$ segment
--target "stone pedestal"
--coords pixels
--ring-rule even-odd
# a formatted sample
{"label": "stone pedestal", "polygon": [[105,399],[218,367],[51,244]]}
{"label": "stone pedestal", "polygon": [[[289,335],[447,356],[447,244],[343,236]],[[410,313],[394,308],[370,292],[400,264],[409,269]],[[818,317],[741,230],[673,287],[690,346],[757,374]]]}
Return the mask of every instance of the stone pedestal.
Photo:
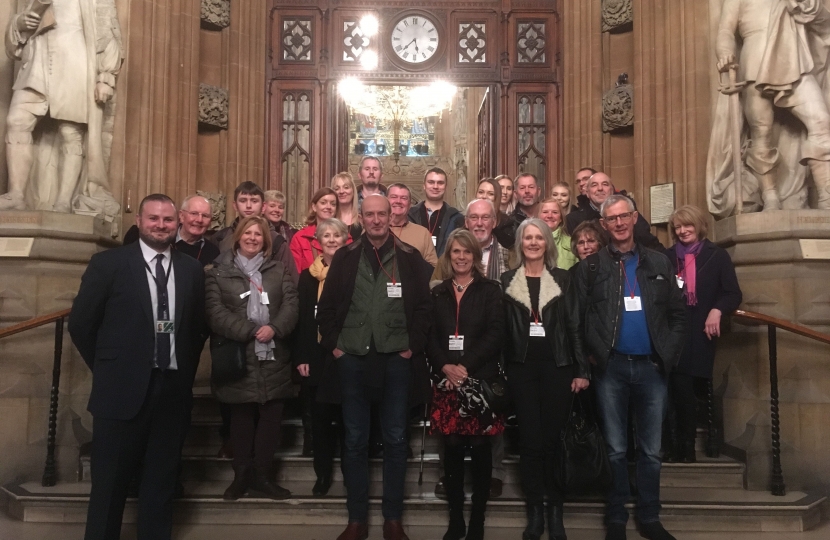
{"label": "stone pedestal", "polygon": [[[790,321],[823,332],[830,332],[830,257],[827,247],[830,242],[830,211],[796,210],[735,216],[715,223],[714,240],[729,252],[735,265],[743,294],[742,308]],[[830,447],[830,347],[779,329],[777,336],[783,470],[788,489],[830,487],[830,463],[827,458]],[[715,366],[714,384],[723,400],[724,442],[746,452],[749,488],[768,489],[771,463],[769,384],[769,360],[766,327],[747,326],[733,320],[730,331],[719,343]]]}
{"label": "stone pedestal", "polygon": [[[31,239],[29,256],[8,257],[0,250],[0,326],[4,326],[69,308],[78,290],[80,279],[91,256],[97,252],[121,243],[111,237],[112,225],[94,217],[47,212],[3,211],[0,215],[0,240],[12,238]],[[0,440],[0,483],[24,480],[40,480],[45,457],[50,393],[54,352],[54,323],[0,340],[0,433],[5,434]],[[91,419],[86,410],[92,375],[72,345],[66,330],[64,334],[57,439],[58,479],[72,479],[77,473],[78,447],[91,439]]]}

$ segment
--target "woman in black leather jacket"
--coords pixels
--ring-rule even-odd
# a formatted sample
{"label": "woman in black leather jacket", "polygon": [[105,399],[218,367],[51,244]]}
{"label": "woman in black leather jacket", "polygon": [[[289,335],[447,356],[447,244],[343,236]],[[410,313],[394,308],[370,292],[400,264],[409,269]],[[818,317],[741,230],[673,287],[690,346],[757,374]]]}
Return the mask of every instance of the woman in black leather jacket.
{"label": "woman in black leather jacket", "polygon": [[570,273],[556,267],[556,249],[550,229],[542,220],[533,218],[523,222],[517,230],[516,259],[521,263],[518,268],[501,275],[507,321],[504,351],[508,382],[514,401],[520,432],[520,478],[526,499],[528,523],[522,540],[538,540],[544,531],[544,496],[548,497],[549,504],[547,514],[550,540],[566,540],[562,518],[564,497],[555,484],[553,476],[554,453],[559,435],[567,420],[572,402],[572,394],[589,387],[589,367],[582,363],[574,363],[574,358],[585,358],[580,354],[575,356],[568,336],[576,332],[578,323],[567,316],[566,295],[570,282]]}

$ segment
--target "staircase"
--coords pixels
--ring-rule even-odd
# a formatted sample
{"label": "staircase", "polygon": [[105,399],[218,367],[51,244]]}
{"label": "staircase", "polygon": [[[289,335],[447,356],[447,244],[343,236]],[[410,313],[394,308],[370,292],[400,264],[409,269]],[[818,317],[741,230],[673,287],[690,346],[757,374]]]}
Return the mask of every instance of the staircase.
{"label": "staircase", "polygon": [[[196,388],[192,427],[184,451],[182,473],[185,491],[183,498],[177,500],[174,519],[178,523],[212,525],[255,524],[308,525],[345,525],[347,517],[342,476],[336,463],[334,485],[326,497],[312,498],[311,490],[315,480],[311,458],[301,456],[302,425],[299,419],[290,417],[284,420],[282,445],[276,456],[278,482],[293,493],[293,498],[283,501],[246,497],[232,503],[221,498],[233,475],[230,460],[215,457],[220,445],[218,407],[207,388]],[[782,497],[744,489],[745,464],[727,457],[709,459],[704,457],[694,464],[664,464],[661,477],[664,525],[671,531],[746,532],[795,532],[808,530],[819,523],[825,497],[794,491]],[[8,501],[8,515],[22,521],[44,523],[81,523],[85,522],[89,488],[89,458],[82,457],[79,464],[79,481],[65,479],[53,488],[44,488],[37,482],[5,485],[0,496]],[[441,473],[437,452],[439,438],[426,435],[423,485],[418,485],[421,446],[422,422],[412,422],[411,431],[412,458],[407,472],[405,524],[443,526],[446,521],[446,503],[436,498],[433,489]],[[525,525],[524,508],[518,483],[518,456],[508,454],[505,459],[507,472],[503,495],[488,504],[487,527],[522,529]],[[596,496],[570,500],[565,507],[565,527],[577,529],[603,529],[603,498]],[[381,522],[380,504],[382,471],[381,460],[376,459],[370,467],[370,519],[375,523]],[[124,523],[134,522],[136,513],[135,499],[127,502]],[[702,439],[698,437],[698,455],[702,456]],[[628,527],[634,528],[633,518]]]}

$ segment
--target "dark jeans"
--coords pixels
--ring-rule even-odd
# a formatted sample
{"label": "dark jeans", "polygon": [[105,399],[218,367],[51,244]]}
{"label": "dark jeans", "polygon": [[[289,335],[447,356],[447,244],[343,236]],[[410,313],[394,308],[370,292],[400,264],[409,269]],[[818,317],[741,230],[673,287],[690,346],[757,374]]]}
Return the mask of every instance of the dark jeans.
{"label": "dark jeans", "polygon": [[380,417],[384,448],[383,461],[383,487],[382,514],[386,520],[401,520],[403,511],[404,487],[407,459],[407,425],[409,389],[411,374],[411,361],[396,354],[386,355],[383,389],[373,389],[364,385],[364,374],[368,364],[365,358],[346,354],[336,360],[340,377],[345,445],[342,465],[347,493],[347,506],[350,522],[367,522],[369,502],[368,497],[369,482],[368,475],[368,444],[370,428],[371,404],[374,397],[380,401]]}
{"label": "dark jeans", "polygon": [[565,498],[554,482],[554,465],[560,439],[560,433],[567,420],[573,397],[570,387],[573,380],[573,366],[557,367],[553,360],[547,361],[528,360],[524,363],[512,363],[508,365],[508,384],[513,399],[519,427],[520,471],[522,490],[529,505],[543,504],[546,493],[552,504],[562,504]]}
{"label": "dark jeans", "polygon": [[182,375],[176,370],[153,370],[144,404],[135,418],[128,420],[93,418],[93,433],[91,463],[92,482],[85,535],[85,540],[107,540],[120,538],[122,519],[129,483],[142,460],[144,465],[140,481],[138,500],[137,540],[162,540],[171,538],[173,503],[182,445],[189,426],[192,402],[192,391],[182,383]]}
{"label": "dark jeans", "polygon": [[630,497],[629,476],[626,455],[628,447],[628,414],[629,404],[633,407],[636,424],[637,450],[636,479],[639,498],[637,510],[640,523],[650,523],[659,521],[660,505],[661,437],[667,402],[667,382],[659,367],[646,356],[630,356],[613,353],[605,372],[595,371],[594,382],[599,410],[613,476],[613,483],[608,495],[607,519],[609,523],[626,523],[629,516],[624,506]]}
{"label": "dark jeans", "polygon": [[[253,465],[259,471],[265,474],[269,473],[273,463],[274,455],[279,444],[281,424],[284,402],[280,400],[272,400],[263,404],[253,403],[231,404],[231,444],[234,452],[233,463],[235,468],[241,468]],[[259,417],[257,422],[257,413]]]}

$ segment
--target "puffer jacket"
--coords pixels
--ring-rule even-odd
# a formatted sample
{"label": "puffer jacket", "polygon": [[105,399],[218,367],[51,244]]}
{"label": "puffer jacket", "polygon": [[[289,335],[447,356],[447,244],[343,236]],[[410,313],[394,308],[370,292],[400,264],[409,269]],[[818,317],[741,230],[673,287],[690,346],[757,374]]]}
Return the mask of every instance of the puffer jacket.
{"label": "puffer jacket", "polygon": [[[623,301],[623,276],[619,256],[613,253],[609,246],[583,260],[577,268],[573,291],[576,297],[570,305],[572,311],[570,316],[584,322],[581,328],[572,338],[580,344],[575,348],[593,356],[599,369],[604,371],[617,341],[617,336],[624,308]],[[671,262],[664,254],[649,249],[638,244],[639,262],[636,273],[642,297],[642,303],[654,351],[661,361],[666,372],[671,372],[678,362],[686,339],[686,309],[681,289],[677,286]]]}
{"label": "puffer jacket", "polygon": [[263,291],[268,293],[269,301],[270,325],[274,330],[274,361],[259,361],[254,352],[255,334],[259,327],[247,317],[248,298],[239,297],[251,289],[247,276],[238,268],[233,259],[234,252],[229,250],[220,255],[206,275],[206,308],[208,323],[212,332],[211,341],[220,336],[247,343],[246,352],[247,375],[238,381],[220,386],[212,384],[214,394],[220,402],[233,404],[250,403],[264,403],[271,400],[294,397],[289,349],[290,337],[298,318],[298,293],[291,277],[281,262],[270,259],[265,261],[261,268]]}
{"label": "puffer jacket", "polygon": [[[546,270],[541,277],[539,303],[543,327],[552,352],[552,361],[559,367],[574,365],[574,378],[590,379],[590,371],[585,354],[575,348],[581,346],[581,342],[576,342],[569,337],[578,331],[578,319],[570,319],[568,305],[573,299],[568,294],[572,279],[568,272],[559,268]],[[504,358],[506,363],[523,363],[526,359],[529,337],[530,315],[532,304],[523,266],[505,273],[500,277],[504,294],[504,306],[507,322],[504,349]]]}

